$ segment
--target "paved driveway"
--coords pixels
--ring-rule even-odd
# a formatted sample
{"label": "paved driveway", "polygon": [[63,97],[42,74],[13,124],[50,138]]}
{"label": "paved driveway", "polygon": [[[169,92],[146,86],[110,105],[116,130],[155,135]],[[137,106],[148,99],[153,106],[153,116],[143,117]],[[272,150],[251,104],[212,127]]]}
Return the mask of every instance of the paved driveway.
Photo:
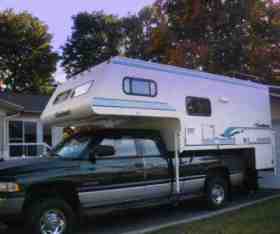
{"label": "paved driveway", "polygon": [[[166,206],[155,208],[151,208],[143,210],[138,210],[97,217],[88,219],[82,226],[79,234],[123,234],[132,232],[136,233],[142,230],[147,228],[151,228],[165,224],[186,220],[192,218],[201,216],[209,213],[203,201],[198,199],[199,200],[191,200],[183,203],[177,206]],[[239,193],[234,195],[233,200],[227,207],[232,207],[252,201],[268,197],[272,195],[280,194],[280,192],[278,191],[263,190],[254,195],[249,196],[240,194]],[[3,233],[16,234],[23,233],[19,227],[18,229],[7,229],[2,231]]]}

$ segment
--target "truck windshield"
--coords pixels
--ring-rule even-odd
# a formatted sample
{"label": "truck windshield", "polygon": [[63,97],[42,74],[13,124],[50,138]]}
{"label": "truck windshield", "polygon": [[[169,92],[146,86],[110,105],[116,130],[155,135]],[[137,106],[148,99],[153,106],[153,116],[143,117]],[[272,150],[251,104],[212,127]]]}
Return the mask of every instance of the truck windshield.
{"label": "truck windshield", "polygon": [[56,156],[67,159],[76,159],[80,158],[83,153],[87,148],[90,142],[90,137],[86,136],[77,136],[72,138],[71,138],[64,141],[56,146],[49,154],[51,156]]}

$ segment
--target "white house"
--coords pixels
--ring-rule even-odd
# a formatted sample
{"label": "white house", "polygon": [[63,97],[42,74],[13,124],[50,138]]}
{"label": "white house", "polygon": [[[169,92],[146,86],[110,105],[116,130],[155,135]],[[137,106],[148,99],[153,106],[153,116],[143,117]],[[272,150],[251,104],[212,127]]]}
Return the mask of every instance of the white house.
{"label": "white house", "polygon": [[0,150],[1,154],[0,157],[4,159],[12,159],[20,157],[30,157],[40,155],[48,148],[58,143],[62,137],[62,129],[45,125],[44,126],[40,120],[40,116],[50,98],[47,96],[19,94],[15,94],[8,92],[0,92]]}

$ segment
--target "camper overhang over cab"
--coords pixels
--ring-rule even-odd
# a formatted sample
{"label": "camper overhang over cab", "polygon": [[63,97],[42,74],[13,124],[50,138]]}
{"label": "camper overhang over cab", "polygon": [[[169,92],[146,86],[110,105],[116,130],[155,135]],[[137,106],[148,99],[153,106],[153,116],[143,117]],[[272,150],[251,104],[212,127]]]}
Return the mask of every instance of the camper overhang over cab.
{"label": "camper overhang over cab", "polygon": [[[94,129],[109,128],[155,129],[159,130],[169,150],[175,152],[177,162],[180,153],[186,151],[192,151],[196,154],[201,152],[220,151],[235,149],[251,149],[254,154],[254,165],[257,170],[263,170],[274,169],[276,165],[275,138],[272,128],[269,87],[252,82],[171,66],[158,64],[120,57],[115,57],[69,80],[57,88],[40,118],[45,122],[57,126],[89,126]],[[179,175],[177,163],[177,180]]]}

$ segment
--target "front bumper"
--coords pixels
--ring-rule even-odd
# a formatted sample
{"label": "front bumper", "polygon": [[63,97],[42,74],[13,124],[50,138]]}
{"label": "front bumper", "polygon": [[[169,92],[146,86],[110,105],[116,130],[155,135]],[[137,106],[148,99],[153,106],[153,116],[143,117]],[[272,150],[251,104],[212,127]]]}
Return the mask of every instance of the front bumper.
{"label": "front bumper", "polygon": [[24,198],[20,197],[2,198],[0,196],[0,216],[3,217],[7,215],[8,216],[13,215],[17,216],[21,214],[24,202]]}

